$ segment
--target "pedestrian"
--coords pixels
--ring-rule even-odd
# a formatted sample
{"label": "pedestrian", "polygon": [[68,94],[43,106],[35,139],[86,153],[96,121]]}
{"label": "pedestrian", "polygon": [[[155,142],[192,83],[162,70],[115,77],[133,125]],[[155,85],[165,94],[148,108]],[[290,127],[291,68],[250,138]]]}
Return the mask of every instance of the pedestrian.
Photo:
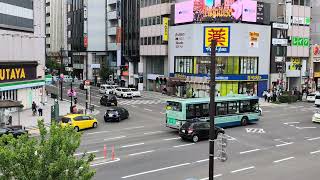
{"label": "pedestrian", "polygon": [[33,100],[32,107],[32,115],[35,116],[36,114],[36,110],[37,112],[36,108],[37,106],[35,102]]}
{"label": "pedestrian", "polygon": [[271,97],[271,93],[269,89],[267,93],[267,101],[270,102]]}
{"label": "pedestrian", "polygon": [[272,94],[272,101],[275,102],[276,102],[277,96],[275,90],[274,90]]}
{"label": "pedestrian", "polygon": [[217,95],[217,97],[221,96],[220,91],[217,91],[216,97]]}
{"label": "pedestrian", "polygon": [[43,105],[44,104],[40,103],[38,109],[39,116],[42,116],[43,114]]}

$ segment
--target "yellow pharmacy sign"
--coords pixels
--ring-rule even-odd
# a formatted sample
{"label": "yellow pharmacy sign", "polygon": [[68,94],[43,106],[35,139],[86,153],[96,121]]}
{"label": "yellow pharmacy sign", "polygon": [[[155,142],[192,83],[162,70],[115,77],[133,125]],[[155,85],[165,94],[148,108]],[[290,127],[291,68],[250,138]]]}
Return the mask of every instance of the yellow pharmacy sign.
{"label": "yellow pharmacy sign", "polygon": [[163,37],[163,41],[168,41],[169,31],[168,33],[169,29],[169,18],[167,17],[163,17],[163,24],[164,28]]}
{"label": "yellow pharmacy sign", "polygon": [[230,26],[216,26],[212,27],[204,27],[204,40],[203,51],[204,53],[208,53],[211,52],[211,41],[214,40],[217,42],[216,47],[216,52],[219,53],[229,53],[230,51]]}

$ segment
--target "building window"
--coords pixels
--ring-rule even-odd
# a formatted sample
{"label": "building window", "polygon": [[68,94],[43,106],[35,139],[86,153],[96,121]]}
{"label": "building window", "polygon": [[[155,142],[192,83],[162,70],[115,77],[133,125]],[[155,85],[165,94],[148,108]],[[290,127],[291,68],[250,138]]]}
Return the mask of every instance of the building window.
{"label": "building window", "polygon": [[148,44],[146,45],[151,45],[151,37],[148,37]]}
{"label": "building window", "polygon": [[152,45],[155,45],[156,43],[156,37],[152,37]]}
{"label": "building window", "polygon": [[175,57],[175,73],[189,73],[189,74],[193,73],[193,57]]}
{"label": "building window", "polygon": [[148,26],[152,25],[152,18],[150,17],[148,17]]}
{"label": "building window", "polygon": [[3,100],[12,100],[17,101],[18,99],[17,100],[18,94],[17,96],[18,90],[6,90],[8,91],[4,91],[0,92],[0,99]]}
{"label": "building window", "polygon": [[140,22],[140,26],[143,27],[144,25],[144,19],[141,19]]}
{"label": "building window", "polygon": [[157,36],[156,39],[156,44],[160,45],[161,43],[161,36]]}
{"label": "building window", "polygon": [[157,16],[157,24],[161,24],[161,16]]}
{"label": "building window", "polygon": [[258,72],[258,58],[256,57],[240,57],[240,74],[257,74]]}

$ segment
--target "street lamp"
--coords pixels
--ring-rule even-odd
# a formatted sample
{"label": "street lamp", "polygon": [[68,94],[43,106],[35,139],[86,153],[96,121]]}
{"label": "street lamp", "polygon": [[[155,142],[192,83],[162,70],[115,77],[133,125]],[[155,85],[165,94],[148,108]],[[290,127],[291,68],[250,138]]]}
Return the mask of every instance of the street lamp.
{"label": "street lamp", "polygon": [[210,125],[209,144],[209,180],[213,180],[214,176],[214,136],[215,122],[214,124],[215,118],[215,112],[216,108],[215,101],[215,88],[216,80],[215,82],[216,72],[216,60],[215,62],[216,54],[216,42],[217,41],[213,40],[211,42],[211,52],[210,75]]}

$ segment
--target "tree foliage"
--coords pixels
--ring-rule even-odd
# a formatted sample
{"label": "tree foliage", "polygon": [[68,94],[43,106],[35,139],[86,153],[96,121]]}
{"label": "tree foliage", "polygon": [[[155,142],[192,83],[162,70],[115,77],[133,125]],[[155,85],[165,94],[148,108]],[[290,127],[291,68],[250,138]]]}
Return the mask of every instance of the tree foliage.
{"label": "tree foliage", "polygon": [[101,65],[103,66],[101,67],[99,75],[100,75],[101,79],[105,81],[109,79],[109,76],[113,74],[112,70],[106,66],[105,65]]}
{"label": "tree foliage", "polygon": [[60,68],[60,64],[52,58],[48,58],[46,61],[46,67],[52,70],[59,69]]}
{"label": "tree foliage", "polygon": [[56,179],[63,180],[90,180],[96,172],[90,168],[90,162],[92,162],[94,158],[92,154],[88,156],[85,154],[81,157],[75,157],[74,154],[80,143],[81,134],[74,131],[72,127],[65,127],[63,128],[59,125],[55,123],[51,125],[49,131],[47,131],[42,120],[38,121],[38,126],[40,130],[40,137],[36,138],[31,138],[26,135],[21,136],[16,139],[11,135],[5,135],[0,138],[0,173],[4,174],[0,178],[0,179],[31,180],[52,180]]}

